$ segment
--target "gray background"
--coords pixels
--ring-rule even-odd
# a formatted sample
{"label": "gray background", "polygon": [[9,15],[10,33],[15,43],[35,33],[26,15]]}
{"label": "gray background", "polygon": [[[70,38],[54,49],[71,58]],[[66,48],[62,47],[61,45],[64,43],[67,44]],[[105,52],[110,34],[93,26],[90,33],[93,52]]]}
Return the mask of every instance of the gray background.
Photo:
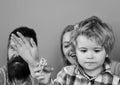
{"label": "gray background", "polygon": [[120,61],[120,35],[120,9],[120,0],[0,0],[0,66],[2,66],[6,64],[7,42],[8,36],[11,31],[17,27],[22,26],[27,26],[33,28],[34,28],[37,33],[38,41],[39,45],[39,49],[40,57],[45,57],[50,65],[54,67],[54,72],[52,76],[55,78],[55,76],[59,70],[63,67],[63,62],[61,58],[60,45],[60,36],[63,29],[69,24],[74,24],[84,19],[93,15],[97,15],[99,17],[104,21],[110,23],[113,28],[114,34],[115,32],[116,41],[115,46],[113,50],[111,55],[112,57],[111,58],[115,60]]}

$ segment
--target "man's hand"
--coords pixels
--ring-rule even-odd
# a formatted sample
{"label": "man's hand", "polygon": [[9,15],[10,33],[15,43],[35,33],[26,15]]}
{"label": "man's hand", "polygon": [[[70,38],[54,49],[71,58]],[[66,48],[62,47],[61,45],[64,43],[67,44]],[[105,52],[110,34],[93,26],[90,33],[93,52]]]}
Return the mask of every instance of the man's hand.
{"label": "man's hand", "polygon": [[34,66],[35,64],[36,66],[36,60],[39,60],[37,59],[38,57],[38,49],[35,43],[32,38],[28,38],[23,36],[21,33],[17,32],[17,33],[19,37],[15,36],[17,35],[12,34],[11,40],[12,39],[16,45],[16,48],[15,48],[20,56],[29,64]]}
{"label": "man's hand", "polygon": [[51,73],[53,70],[54,69],[49,66],[47,66],[46,60],[43,58],[41,58],[39,64],[38,62],[38,66],[35,67],[34,72],[34,78],[36,78],[37,79],[39,83],[47,85],[47,84],[51,83]]}

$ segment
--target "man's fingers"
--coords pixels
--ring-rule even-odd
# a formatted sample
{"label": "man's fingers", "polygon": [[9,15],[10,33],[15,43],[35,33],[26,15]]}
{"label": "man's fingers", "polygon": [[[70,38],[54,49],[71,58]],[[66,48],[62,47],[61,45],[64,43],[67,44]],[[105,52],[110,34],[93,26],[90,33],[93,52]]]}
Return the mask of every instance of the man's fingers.
{"label": "man's fingers", "polygon": [[49,66],[45,66],[43,70],[44,71],[48,73],[51,72],[53,72],[54,68]]}
{"label": "man's fingers", "polygon": [[23,35],[19,32],[17,32],[18,36],[21,38],[24,43],[28,42],[27,41]]}
{"label": "man's fingers", "polygon": [[39,72],[43,70],[43,72],[48,72],[46,73],[53,72],[54,68],[49,66],[44,66],[44,68],[38,67],[37,66],[34,70],[35,74],[37,72]]}
{"label": "man's fingers", "polygon": [[36,46],[36,45],[33,39],[31,37],[30,42],[32,47]]}
{"label": "man's fingers", "polygon": [[44,75],[42,75],[39,73],[35,73],[35,78],[37,78],[39,80],[43,80],[44,79]]}
{"label": "man's fingers", "polygon": [[19,39],[15,38],[15,36],[11,36],[11,41],[13,41],[17,47],[20,46],[21,46],[21,42],[17,40]]}
{"label": "man's fingers", "polygon": [[44,76],[40,76],[36,78],[38,79],[36,80],[42,81],[40,80],[44,80]]}
{"label": "man's fingers", "polygon": [[14,37],[11,37],[11,42],[16,43],[14,44],[18,44],[18,43]]}
{"label": "man's fingers", "polygon": [[41,71],[43,69],[39,67],[36,67],[34,70],[35,73]]}
{"label": "man's fingers", "polygon": [[15,44],[19,44],[21,46],[24,42],[20,39],[22,38],[18,38],[15,34],[12,34],[11,39],[15,39],[13,40],[17,43]]}
{"label": "man's fingers", "polygon": [[[29,42],[29,40],[26,39],[26,37],[25,37],[20,32],[17,32],[18,36],[19,36],[24,45],[25,44],[27,47],[31,47],[31,42]],[[31,41],[31,40],[30,40]]]}
{"label": "man's fingers", "polygon": [[12,46],[17,52],[18,48],[18,45],[16,45],[16,42],[15,40],[11,38],[11,41],[15,43],[15,45],[12,45]]}

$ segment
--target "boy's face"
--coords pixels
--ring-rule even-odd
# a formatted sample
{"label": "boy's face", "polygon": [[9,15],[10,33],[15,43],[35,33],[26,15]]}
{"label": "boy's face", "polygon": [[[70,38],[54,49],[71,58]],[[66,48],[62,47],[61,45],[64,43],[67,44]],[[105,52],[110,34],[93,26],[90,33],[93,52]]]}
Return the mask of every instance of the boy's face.
{"label": "boy's face", "polygon": [[79,64],[83,67],[85,72],[90,71],[88,72],[93,71],[101,71],[103,69],[103,65],[106,55],[107,55],[105,50],[102,46],[101,48],[101,45],[97,44],[97,43],[93,37],[93,39],[89,39],[85,36],[81,35],[79,35],[76,40],[77,44],[76,45],[76,54],[78,61]]}

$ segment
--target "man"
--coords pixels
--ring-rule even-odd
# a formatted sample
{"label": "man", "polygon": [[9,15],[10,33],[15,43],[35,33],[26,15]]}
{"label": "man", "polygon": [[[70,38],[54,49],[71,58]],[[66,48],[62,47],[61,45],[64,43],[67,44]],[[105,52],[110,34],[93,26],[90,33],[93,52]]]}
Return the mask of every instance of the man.
{"label": "man", "polygon": [[[33,77],[29,74],[32,74],[32,67],[33,69],[36,65],[39,59],[38,55],[37,42],[36,34],[34,30],[30,28],[26,27],[20,27],[18,28],[17,28],[10,33],[8,41],[7,59],[7,65],[0,68],[0,85],[39,85],[36,80],[37,79],[31,78]],[[20,46],[20,43],[24,43],[25,44]],[[21,42],[19,42],[17,42],[17,39],[20,41]],[[18,47],[23,49],[16,49],[19,48]],[[17,37],[19,38],[14,38]],[[23,51],[20,50],[25,50]],[[23,38],[23,42],[22,40]]]}

